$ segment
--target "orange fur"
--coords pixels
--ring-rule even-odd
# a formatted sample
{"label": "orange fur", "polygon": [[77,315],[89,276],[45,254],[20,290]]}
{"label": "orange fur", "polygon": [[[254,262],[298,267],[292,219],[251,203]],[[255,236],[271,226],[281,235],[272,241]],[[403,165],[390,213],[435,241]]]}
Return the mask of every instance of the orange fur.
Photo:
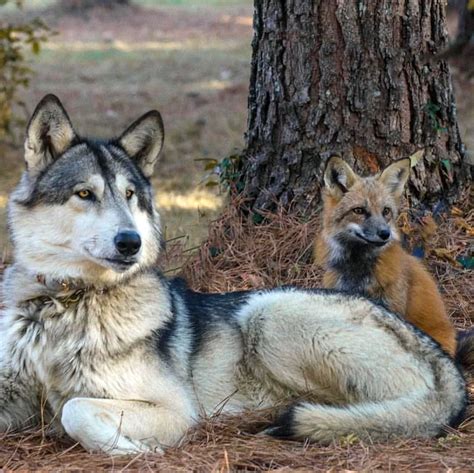
{"label": "orange fur", "polygon": [[[393,240],[381,249],[377,256],[371,277],[364,291],[368,296],[381,300],[391,309],[428,334],[434,339],[453,357],[456,352],[456,333],[446,311],[444,303],[434,280],[425,267],[420,261],[405,252],[397,240]],[[324,287],[337,289],[342,272],[328,266],[331,253],[329,242],[338,232],[344,231],[344,226],[351,222],[359,223],[360,216],[351,214],[348,209],[363,202],[374,215],[393,197],[380,177],[363,178],[351,174],[350,168],[337,164],[343,173],[349,173],[350,187],[343,193],[338,189],[332,189],[328,179],[324,196],[323,221],[322,230],[315,243],[314,254],[316,262],[326,270],[323,280]],[[395,212],[392,221],[388,221],[396,234]],[[341,214],[345,217],[338,219]]]}
{"label": "orange fur", "polygon": [[[454,356],[456,351],[456,335],[455,330],[447,314],[444,303],[435,282],[422,263],[406,253],[398,243],[394,243],[381,254],[376,264],[374,274],[375,283],[370,286],[367,292],[371,297],[384,301],[389,308],[403,316],[410,322],[434,338],[450,355]],[[323,278],[323,286],[329,288],[336,287],[337,275],[334,270],[327,269]],[[324,268],[324,263],[321,257],[324,253],[324,243],[320,237],[316,245],[316,258]]]}

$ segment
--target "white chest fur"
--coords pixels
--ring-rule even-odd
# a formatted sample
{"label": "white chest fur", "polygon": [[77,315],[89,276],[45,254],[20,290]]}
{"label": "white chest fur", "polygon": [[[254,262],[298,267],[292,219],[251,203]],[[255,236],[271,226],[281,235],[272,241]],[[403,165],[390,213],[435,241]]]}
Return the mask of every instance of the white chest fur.
{"label": "white chest fur", "polygon": [[159,283],[151,279],[135,282],[141,286],[139,291],[134,288],[122,288],[102,293],[90,291],[69,306],[61,299],[50,298],[46,301],[36,298],[29,301],[23,301],[7,308],[2,321],[2,347],[11,363],[14,370],[19,370],[37,382],[52,408],[57,411],[67,399],[78,396],[132,399],[147,392],[151,377],[158,377],[164,368],[153,354],[153,333],[162,326],[170,315],[168,303]]}

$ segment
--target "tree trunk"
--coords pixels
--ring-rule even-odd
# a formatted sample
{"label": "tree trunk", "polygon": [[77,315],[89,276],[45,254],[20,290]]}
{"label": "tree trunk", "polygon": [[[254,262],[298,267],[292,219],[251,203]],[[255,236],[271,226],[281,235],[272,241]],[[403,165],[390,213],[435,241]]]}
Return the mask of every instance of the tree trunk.
{"label": "tree trunk", "polygon": [[255,0],[253,52],[250,83],[247,145],[241,164],[240,185],[253,210],[271,209],[276,202],[287,206],[291,203],[303,213],[312,211],[319,203],[323,168],[326,158],[335,153],[340,154],[359,172],[375,172],[395,159],[408,156],[420,149],[425,149],[424,158],[413,171],[409,187],[413,201],[432,204],[440,199],[455,197],[468,180],[464,150],[457,126],[455,105],[448,66],[443,60],[430,63],[428,59],[446,46],[445,1],[439,0]]}

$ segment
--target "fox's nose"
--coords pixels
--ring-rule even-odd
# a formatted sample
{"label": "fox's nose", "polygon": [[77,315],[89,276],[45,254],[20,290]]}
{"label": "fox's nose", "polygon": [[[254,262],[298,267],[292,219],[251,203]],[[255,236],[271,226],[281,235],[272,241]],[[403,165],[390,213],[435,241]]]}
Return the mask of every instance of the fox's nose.
{"label": "fox's nose", "polygon": [[391,233],[389,229],[381,229],[377,231],[377,234],[380,239],[385,241],[386,240],[389,238]]}
{"label": "fox's nose", "polygon": [[124,256],[132,256],[136,254],[139,250],[141,246],[141,240],[140,236],[137,232],[133,231],[121,231],[115,236],[114,241],[117,250]]}

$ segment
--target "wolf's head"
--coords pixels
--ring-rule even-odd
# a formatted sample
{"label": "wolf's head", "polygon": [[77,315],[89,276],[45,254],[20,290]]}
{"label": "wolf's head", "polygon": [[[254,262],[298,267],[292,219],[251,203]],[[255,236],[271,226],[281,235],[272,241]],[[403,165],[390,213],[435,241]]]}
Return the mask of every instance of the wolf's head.
{"label": "wolf's head", "polygon": [[25,146],[26,170],[9,203],[9,222],[16,261],[31,272],[59,279],[77,278],[92,286],[112,284],[155,262],[161,248],[160,219],[154,207],[152,191],[149,180],[163,145],[164,133],[161,115],[156,111],[150,111],[132,124],[119,138],[106,141],[96,141],[84,139],[77,135],[66,112],[57,97],[48,94],[38,105],[27,127]]}
{"label": "wolf's head", "polygon": [[396,223],[400,198],[409,175],[411,159],[407,158],[394,162],[379,174],[368,177],[359,177],[347,163],[335,155],[327,163],[324,175],[325,188],[324,197],[324,228],[325,236],[335,251],[338,246],[355,245],[361,249],[374,250],[385,247],[398,238]]}

